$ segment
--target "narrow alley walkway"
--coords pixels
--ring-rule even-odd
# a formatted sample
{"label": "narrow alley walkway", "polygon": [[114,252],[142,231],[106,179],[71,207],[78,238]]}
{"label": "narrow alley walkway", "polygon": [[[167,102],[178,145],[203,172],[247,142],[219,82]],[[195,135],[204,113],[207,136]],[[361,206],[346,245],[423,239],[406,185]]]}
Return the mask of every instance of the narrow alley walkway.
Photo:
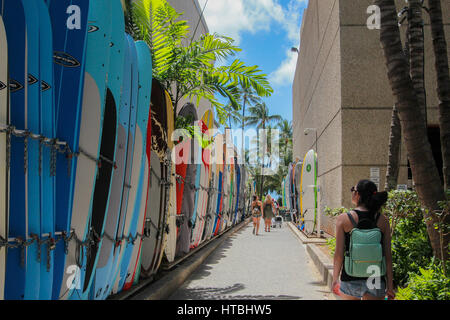
{"label": "narrow alley walkway", "polygon": [[294,236],[286,223],[280,228],[272,229],[270,233],[265,233],[263,224],[258,237],[252,234],[253,224],[249,223],[248,225],[229,238],[214,252],[207,259],[169,299],[176,300],[205,300],[212,299],[229,300],[238,299],[243,300],[264,299],[287,300],[326,300],[335,298],[325,285],[321,284],[319,275],[303,244]]}

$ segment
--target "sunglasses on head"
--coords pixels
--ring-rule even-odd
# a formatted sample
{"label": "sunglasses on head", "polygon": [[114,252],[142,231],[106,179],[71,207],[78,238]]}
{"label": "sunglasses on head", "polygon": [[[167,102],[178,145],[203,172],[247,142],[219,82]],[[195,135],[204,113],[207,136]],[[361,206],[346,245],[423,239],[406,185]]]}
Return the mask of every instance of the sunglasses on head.
{"label": "sunglasses on head", "polygon": [[352,186],[350,191],[353,192],[357,192],[357,188],[356,190],[355,186]]}

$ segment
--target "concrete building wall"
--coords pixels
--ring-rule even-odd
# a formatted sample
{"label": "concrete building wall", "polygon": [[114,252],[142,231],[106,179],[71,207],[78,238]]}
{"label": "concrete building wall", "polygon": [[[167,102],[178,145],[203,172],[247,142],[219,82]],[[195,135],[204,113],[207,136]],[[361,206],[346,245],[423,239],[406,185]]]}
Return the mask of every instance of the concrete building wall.
{"label": "concrete building wall", "polygon": [[[373,4],[373,0],[310,0],[304,15],[301,33],[301,45],[293,87],[294,158],[302,159],[305,153],[310,149],[315,148],[315,134],[304,135],[304,128],[317,128],[318,138],[317,142],[319,183],[322,187],[321,207],[351,207],[350,188],[360,180],[370,178],[370,168],[378,168],[380,172],[380,189],[384,189],[392,107],[394,103],[394,98],[388,81],[385,60],[380,43],[378,30],[369,30],[366,24],[368,17],[367,8]],[[426,84],[429,125],[438,125],[436,84],[436,77],[434,67],[434,57],[428,16],[424,13],[425,20],[426,74]],[[407,169],[406,148],[402,145],[401,170],[399,180],[400,184],[407,184]],[[444,19],[447,42],[450,43],[450,3],[443,1]],[[334,221],[327,217],[322,217],[324,231],[334,234]],[[400,0],[396,2],[398,10],[404,6],[404,1]]]}
{"label": "concrete building wall", "polygon": [[[186,41],[186,45],[188,45],[193,35],[194,35],[194,40],[198,40],[203,34],[209,33],[209,30],[205,20],[201,13],[203,8],[201,8],[197,0],[168,0],[168,1],[178,13],[183,13],[180,19],[187,20],[189,27],[189,31],[188,38]],[[211,109],[211,104],[206,101],[202,99],[200,102],[197,111],[200,119],[206,111]],[[184,104],[190,101],[189,99],[184,99],[179,102],[177,113],[180,111]]]}
{"label": "concrete building wall", "polygon": [[[313,128],[317,129],[318,176],[319,182],[327,192],[322,193],[322,203],[326,203],[330,206],[339,206],[341,199],[341,167],[342,159],[341,96],[341,78],[340,55],[341,50],[339,16],[339,0],[310,0],[309,5],[303,16],[303,20],[300,49],[293,89],[293,101],[294,158],[302,161],[307,151],[315,147],[315,132],[311,132],[307,137],[304,133],[305,128]],[[332,221],[324,217],[322,221],[326,229],[332,229]],[[320,156],[327,151],[328,157]]]}

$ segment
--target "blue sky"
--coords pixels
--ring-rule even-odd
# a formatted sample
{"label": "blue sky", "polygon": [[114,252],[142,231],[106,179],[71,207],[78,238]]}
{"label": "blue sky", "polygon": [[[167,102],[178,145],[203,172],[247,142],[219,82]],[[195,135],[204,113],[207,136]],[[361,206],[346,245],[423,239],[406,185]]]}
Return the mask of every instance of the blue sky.
{"label": "blue sky", "polygon": [[[278,114],[292,122],[292,86],[298,54],[291,51],[291,47],[300,47],[300,31],[303,14],[309,0],[198,0],[202,9],[206,2],[205,18],[211,34],[215,32],[236,39],[236,44],[243,50],[237,57],[249,65],[258,65],[267,76],[274,90],[272,97],[264,99],[272,114]],[[276,194],[271,195],[277,198]]]}
{"label": "blue sky", "polygon": [[[233,38],[242,51],[237,57],[242,60],[248,65],[258,65],[268,77],[274,90],[272,97],[264,99],[272,114],[279,114],[284,118],[292,121],[292,82],[294,77],[297,54],[290,51],[291,47],[298,47],[300,43],[300,29],[303,12],[307,5],[307,0],[209,0],[205,12],[205,18],[211,33],[216,32]],[[199,0],[200,6],[203,7],[207,0]]]}

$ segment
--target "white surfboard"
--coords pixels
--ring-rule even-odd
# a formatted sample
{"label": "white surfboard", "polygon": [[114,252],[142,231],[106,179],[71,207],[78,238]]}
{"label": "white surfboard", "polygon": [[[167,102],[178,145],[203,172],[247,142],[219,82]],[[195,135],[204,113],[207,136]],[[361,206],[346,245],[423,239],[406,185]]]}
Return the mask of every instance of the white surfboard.
{"label": "white surfboard", "polygon": [[[7,89],[8,83],[8,54],[6,34],[2,18],[0,15],[0,127],[7,124],[8,91]],[[0,169],[0,235],[3,239],[7,239],[6,229],[7,191],[7,180],[6,157],[6,133],[0,133],[0,156]],[[5,247],[0,247],[0,300],[4,300],[4,287],[5,275],[6,255],[6,251]]]}
{"label": "white surfboard", "polygon": [[314,150],[310,150],[305,156],[302,167],[301,183],[300,188],[300,192],[301,196],[300,198],[301,222],[304,226],[304,231],[308,234],[312,234],[316,226],[317,210],[317,156]]}

